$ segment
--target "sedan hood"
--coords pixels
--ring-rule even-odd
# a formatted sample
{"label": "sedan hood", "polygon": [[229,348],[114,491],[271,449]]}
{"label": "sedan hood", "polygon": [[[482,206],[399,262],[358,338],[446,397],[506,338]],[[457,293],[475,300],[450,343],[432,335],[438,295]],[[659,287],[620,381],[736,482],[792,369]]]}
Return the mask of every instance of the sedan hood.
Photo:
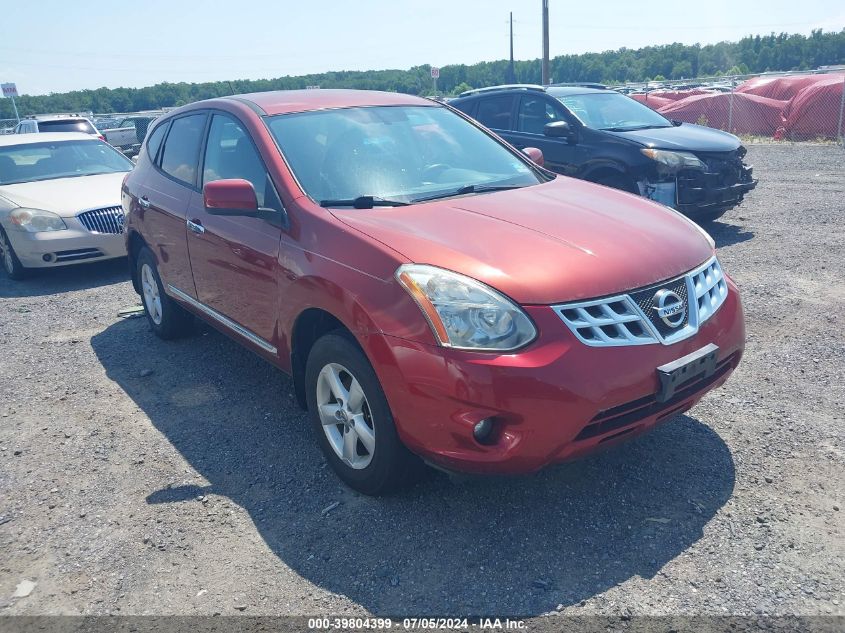
{"label": "sedan hood", "polygon": [[674,277],[699,265],[713,254],[709,242],[688,220],[667,208],[628,193],[560,176],[549,183],[508,191],[473,195],[410,206],[367,210],[333,209],[336,218],[396,250],[412,262],[438,266],[468,275],[496,288],[521,304],[548,304],[611,295]]}
{"label": "sedan hood", "polygon": [[0,195],[16,207],[26,207],[47,210],[64,217],[71,217],[83,210],[121,205],[120,189],[125,172],[46,180],[0,186]]}
{"label": "sedan hood", "polygon": [[609,134],[630,140],[651,148],[698,152],[728,152],[736,150],[740,145],[739,139],[732,134],[711,128],[692,124],[685,123],[678,126],[637,130],[622,132],[605,132]]}

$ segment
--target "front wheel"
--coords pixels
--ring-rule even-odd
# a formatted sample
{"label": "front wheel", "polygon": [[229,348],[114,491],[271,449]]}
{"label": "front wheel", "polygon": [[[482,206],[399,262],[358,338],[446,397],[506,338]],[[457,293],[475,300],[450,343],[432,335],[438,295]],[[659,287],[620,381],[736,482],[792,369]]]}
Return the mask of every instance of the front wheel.
{"label": "front wheel", "polygon": [[21,280],[26,277],[28,270],[20,262],[11,245],[11,243],[4,231],[0,228],[0,259],[2,257],[3,267],[8,277],[13,280]]}
{"label": "front wheel", "polygon": [[696,214],[690,217],[698,224],[705,224],[713,222],[722,217],[729,209],[728,208],[725,208],[714,211],[710,211]]}
{"label": "front wheel", "polygon": [[592,181],[594,182],[612,188],[639,195],[639,191],[636,185],[632,179],[620,173],[602,175]]}
{"label": "front wheel", "polygon": [[419,466],[419,460],[406,449],[398,437],[390,409],[377,377],[368,360],[355,342],[342,333],[333,333],[324,336],[315,343],[308,357],[305,376],[309,414],[318,442],[331,467],[342,480],[354,489],[369,495],[379,495],[394,491],[411,481]]}

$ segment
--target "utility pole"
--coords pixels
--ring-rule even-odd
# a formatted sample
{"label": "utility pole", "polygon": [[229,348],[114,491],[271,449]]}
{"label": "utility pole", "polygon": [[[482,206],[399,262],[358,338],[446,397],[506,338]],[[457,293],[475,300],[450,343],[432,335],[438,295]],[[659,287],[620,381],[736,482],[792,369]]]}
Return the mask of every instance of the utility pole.
{"label": "utility pole", "polygon": [[550,81],[549,64],[549,21],[548,4],[549,0],[542,0],[542,36],[543,40],[542,69],[542,85],[549,85]]}
{"label": "utility pole", "polygon": [[514,58],[513,35],[513,15],[510,11],[510,48],[509,65],[506,79],[506,83],[515,83],[516,79],[515,75]]}

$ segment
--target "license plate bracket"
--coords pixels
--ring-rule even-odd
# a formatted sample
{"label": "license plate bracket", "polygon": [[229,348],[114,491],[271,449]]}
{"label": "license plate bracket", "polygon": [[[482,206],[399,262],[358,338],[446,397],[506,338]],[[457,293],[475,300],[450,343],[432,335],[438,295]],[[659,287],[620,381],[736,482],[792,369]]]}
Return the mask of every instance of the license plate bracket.
{"label": "license plate bracket", "polygon": [[669,401],[682,386],[694,379],[701,377],[705,378],[713,375],[717,367],[718,351],[718,346],[712,343],[700,349],[676,360],[658,367],[657,372],[660,382],[660,389],[656,398],[661,403]]}

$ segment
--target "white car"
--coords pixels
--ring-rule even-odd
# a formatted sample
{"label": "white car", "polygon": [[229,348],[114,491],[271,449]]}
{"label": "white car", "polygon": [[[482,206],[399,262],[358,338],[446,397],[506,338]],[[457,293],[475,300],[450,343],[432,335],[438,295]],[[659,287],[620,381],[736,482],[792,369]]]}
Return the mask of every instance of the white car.
{"label": "white car", "polygon": [[101,139],[106,140],[89,118],[78,115],[40,115],[22,120],[14,127],[14,134],[73,132],[85,133]]}
{"label": "white car", "polygon": [[126,256],[123,232],[124,213],[121,203],[121,185],[124,177],[134,166],[132,162],[105,142],[84,133],[42,133],[20,135],[0,136],[0,253],[5,271],[13,279],[22,279],[29,268],[64,266],[81,262]]}

